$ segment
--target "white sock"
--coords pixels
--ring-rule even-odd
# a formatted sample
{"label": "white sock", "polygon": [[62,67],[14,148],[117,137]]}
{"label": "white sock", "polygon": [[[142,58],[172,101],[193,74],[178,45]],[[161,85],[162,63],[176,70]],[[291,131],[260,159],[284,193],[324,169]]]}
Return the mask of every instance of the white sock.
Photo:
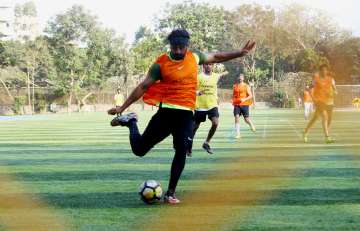
{"label": "white sock", "polygon": [[237,134],[240,135],[240,123],[235,123],[235,129]]}

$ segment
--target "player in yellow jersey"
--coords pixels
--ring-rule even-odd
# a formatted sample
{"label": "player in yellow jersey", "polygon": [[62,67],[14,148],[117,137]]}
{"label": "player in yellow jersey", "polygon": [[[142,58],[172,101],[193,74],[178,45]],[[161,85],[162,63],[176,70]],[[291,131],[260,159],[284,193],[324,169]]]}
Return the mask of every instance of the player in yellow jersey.
{"label": "player in yellow jersey", "polygon": [[[227,74],[227,72],[219,73],[213,72],[213,64],[203,64],[203,70],[198,76],[196,107],[194,117],[194,127],[193,136],[194,136],[201,123],[206,121],[206,116],[211,121],[212,125],[209,131],[206,139],[202,146],[209,154],[213,154],[209,144],[211,139],[215,133],[219,123],[218,101],[217,92],[217,84],[220,77]],[[191,148],[189,149],[188,156],[192,156],[192,152]]]}
{"label": "player in yellow jersey", "polygon": [[114,97],[114,102],[116,107],[118,107],[122,106],[122,105],[124,102],[124,98],[123,94],[122,94],[120,89],[118,87],[117,92]]}
{"label": "player in yellow jersey", "polygon": [[312,95],[315,106],[315,112],[304,131],[304,142],[307,143],[308,141],[308,133],[310,129],[314,124],[319,117],[323,118],[322,119],[322,125],[325,136],[325,143],[333,143],[335,140],[329,136],[329,128],[331,124],[332,119],[332,115],[334,104],[334,97],[337,93],[335,82],[330,73],[327,65],[321,65],[319,74],[314,76],[313,83],[313,95]]}

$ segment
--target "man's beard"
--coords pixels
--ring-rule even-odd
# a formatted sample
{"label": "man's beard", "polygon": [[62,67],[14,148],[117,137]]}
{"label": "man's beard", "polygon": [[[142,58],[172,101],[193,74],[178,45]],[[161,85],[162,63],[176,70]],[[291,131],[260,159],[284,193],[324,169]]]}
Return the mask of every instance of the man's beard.
{"label": "man's beard", "polygon": [[171,57],[175,60],[180,60],[184,59],[185,55],[186,54],[175,54],[171,53]]}

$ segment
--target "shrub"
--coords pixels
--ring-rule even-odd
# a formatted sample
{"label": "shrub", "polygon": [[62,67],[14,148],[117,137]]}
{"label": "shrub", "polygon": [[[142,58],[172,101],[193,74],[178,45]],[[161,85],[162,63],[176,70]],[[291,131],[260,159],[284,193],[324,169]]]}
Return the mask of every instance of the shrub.
{"label": "shrub", "polygon": [[284,107],[285,98],[286,96],[284,92],[280,90],[278,90],[274,92],[272,98],[272,105],[276,107]]}
{"label": "shrub", "polygon": [[43,99],[38,99],[40,100],[35,101],[35,106],[34,104],[35,108],[35,112],[41,113],[41,112],[45,111],[46,107],[46,101]]}
{"label": "shrub", "polygon": [[294,97],[292,97],[288,102],[287,106],[286,104],[287,108],[295,108],[296,106],[296,98]]}
{"label": "shrub", "polygon": [[23,106],[25,105],[26,101],[26,97],[22,96],[18,96],[14,97],[14,102],[12,108],[12,109],[15,115],[16,114],[21,114],[22,112]]}

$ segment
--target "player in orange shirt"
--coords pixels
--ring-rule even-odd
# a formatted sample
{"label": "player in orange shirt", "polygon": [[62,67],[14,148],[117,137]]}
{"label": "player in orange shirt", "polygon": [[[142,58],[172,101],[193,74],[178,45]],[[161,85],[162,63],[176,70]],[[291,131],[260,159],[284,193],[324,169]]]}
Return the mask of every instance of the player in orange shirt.
{"label": "player in orange shirt", "polygon": [[308,86],[307,85],[303,93],[304,111],[305,120],[308,120],[313,110],[313,104],[312,93],[312,89]]}
{"label": "player in orange shirt", "polygon": [[136,87],[122,106],[108,110],[108,114],[114,115],[118,113],[120,114],[133,103],[139,100],[142,96],[145,103],[158,106],[160,108],[151,119],[144,132],[140,134],[137,124],[137,114],[131,113],[115,117],[111,122],[111,126],[125,126],[129,128],[130,134],[130,142],[133,153],[138,156],[145,156],[155,145],[163,140],[171,134],[173,137],[173,145],[175,152],[170,172],[170,178],[167,192],[165,194],[164,201],[171,204],[176,204],[181,201],[175,197],[175,193],[176,187],[185,166],[186,154],[189,150],[193,134],[193,110],[195,109],[198,66],[203,64],[218,63],[223,62],[244,56],[255,46],[255,42],[249,41],[241,50],[226,52],[218,52],[206,54],[188,50],[190,37],[189,33],[183,29],[172,30],[168,38],[170,45],[170,52],[161,55],[151,67],[145,80]]}
{"label": "player in orange shirt", "polygon": [[249,108],[252,103],[252,100],[253,96],[250,87],[244,82],[244,78],[245,79],[243,74],[241,74],[238,79],[238,83],[234,84],[233,89],[233,103],[234,109],[233,113],[235,118],[235,128],[236,134],[235,138],[239,138],[241,137],[240,128],[240,118],[241,114],[244,118],[244,121],[248,124],[253,132],[257,131],[256,130],[255,127],[250,119],[249,114]]}
{"label": "player in orange shirt", "polygon": [[335,81],[332,77],[327,65],[321,65],[320,68],[319,74],[314,76],[313,83],[313,93],[312,95],[315,106],[315,112],[304,131],[304,142],[307,143],[308,141],[308,134],[309,130],[320,116],[322,119],[322,125],[325,136],[325,143],[332,143],[336,141],[332,138],[331,139],[329,132],[329,128],[331,124],[334,104],[334,97],[337,93],[336,84],[335,86]]}

